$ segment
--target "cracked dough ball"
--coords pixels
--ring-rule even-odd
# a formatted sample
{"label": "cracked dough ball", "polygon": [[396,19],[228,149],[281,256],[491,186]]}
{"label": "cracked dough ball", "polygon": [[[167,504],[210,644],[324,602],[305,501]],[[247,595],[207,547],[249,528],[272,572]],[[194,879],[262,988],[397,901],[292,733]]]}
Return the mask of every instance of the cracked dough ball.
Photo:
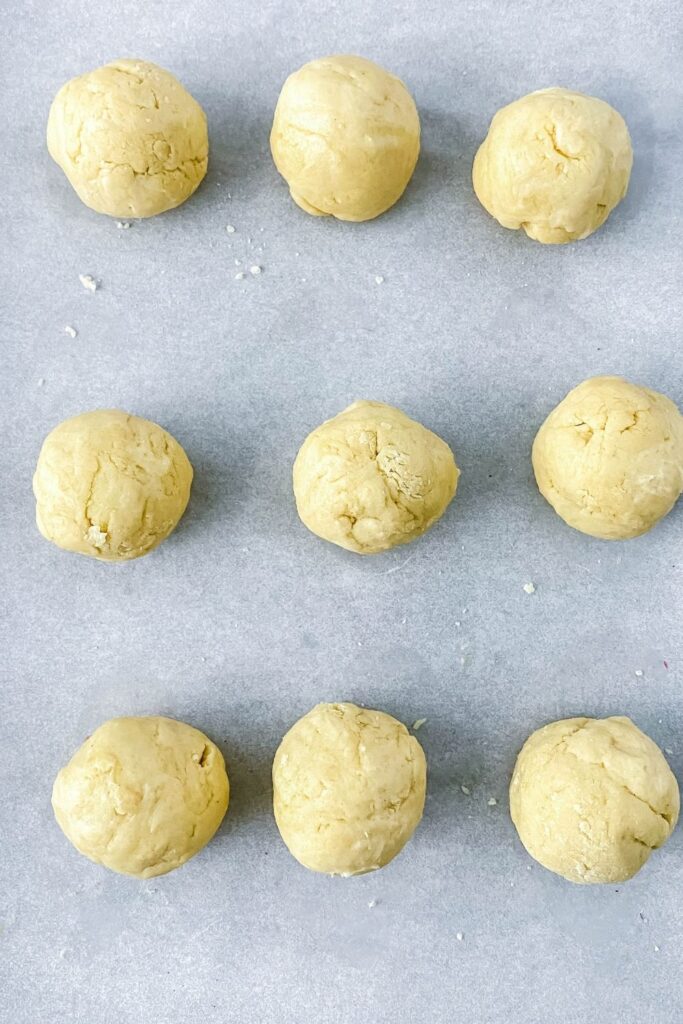
{"label": "cracked dough ball", "polygon": [[323,873],[346,876],[361,874],[383,867],[397,855],[411,837],[422,816],[426,787],[426,759],[419,743],[398,720],[383,712],[360,708],[350,703],[318,704],[289,730],[280,744],[273,763],[274,814],[281,836],[292,855],[305,867]]}
{"label": "cracked dough ball", "polygon": [[176,440],[158,424],[117,410],[97,410],[77,416],[58,425],[44,440],[33,481],[38,528],[44,537],[64,549],[111,562],[128,560],[147,554],[169,536],[182,516],[189,499],[193,471],[185,452]]}
{"label": "cracked dough ball", "polygon": [[442,515],[456,492],[459,473],[449,446],[436,435],[395,408],[382,403],[362,400],[356,402],[312,432],[305,440],[294,463],[293,482],[298,512],[305,525],[319,537],[360,554],[376,553],[413,540],[428,530]]}
{"label": "cracked dough ball", "polygon": [[592,536],[604,539],[627,539],[645,533],[670,511],[683,490],[683,418],[673,402],[663,395],[616,377],[596,377],[585,381],[572,390],[551,413],[541,427],[533,443],[532,460],[536,479],[541,493],[568,525]]}
{"label": "cracked dough ball", "polygon": [[122,717],[105,722],[83,744],[56,777],[51,800],[58,824],[76,849],[91,860],[117,872],[141,878],[155,877],[181,866],[204,847],[215,834],[228,808],[229,785],[222,753],[202,732],[184,723],[164,717]]}
{"label": "cracked dough ball", "polygon": [[587,237],[599,227],[626,194],[633,160],[631,142],[626,124],[618,112],[601,99],[555,87],[534,92],[500,109],[493,118],[486,138],[476,154],[473,169],[474,190],[481,204],[502,226],[512,229],[523,228],[528,236],[543,243],[563,243]]}
{"label": "cracked dough ball", "polygon": [[384,213],[401,197],[412,175],[420,149],[420,123],[416,107],[410,93],[399,79],[370,61],[356,56],[334,56],[310,62],[288,77],[283,87],[276,107],[270,140],[274,164],[289,186],[292,199],[306,212],[315,215],[331,215],[344,221],[366,221]]}
{"label": "cracked dough ball", "polygon": [[575,883],[621,883],[636,874],[648,859],[652,851],[662,846],[672,833],[679,815],[679,792],[677,782],[659,748],[625,716],[603,719],[575,718],[553,722],[533,733],[523,746],[516,763],[510,789],[510,811],[521,840],[530,855],[548,869]]}
{"label": "cracked dough ball", "polygon": [[206,118],[202,108],[169,72],[151,63],[137,60],[118,60],[69,81],[57,93],[50,110],[47,129],[47,142],[50,155],[62,169],[81,200],[95,211],[119,218],[146,218],[177,207],[192,195],[204,177],[208,160],[208,140]]}

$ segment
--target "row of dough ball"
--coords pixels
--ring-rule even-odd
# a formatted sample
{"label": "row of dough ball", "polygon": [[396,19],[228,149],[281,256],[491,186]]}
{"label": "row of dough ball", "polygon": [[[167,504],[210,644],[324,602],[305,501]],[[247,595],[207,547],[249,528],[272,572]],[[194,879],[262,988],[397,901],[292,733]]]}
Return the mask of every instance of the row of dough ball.
{"label": "row of dough ball", "polygon": [[[69,81],[57,93],[48,116],[48,149],[84,203],[96,211],[116,217],[148,217],[176,207],[190,197],[205,176],[208,160],[207,122],[202,108],[170,73],[153,64],[137,60],[118,60]],[[310,61],[286,79],[276,106],[270,139],[274,164],[287,183],[293,200],[310,215],[330,215],[345,221],[364,221],[377,217],[396,203],[411,179],[420,151],[420,120],[413,98],[400,80],[371,61],[355,56],[336,56]],[[623,118],[605,101],[556,86],[531,93],[497,111],[472,166],[474,191],[485,209],[506,228],[523,229],[532,238],[545,243],[561,243],[587,237],[600,226],[626,193],[632,164],[631,140]]]}
{"label": "row of dough ball", "polygon": [[[518,756],[510,787],[510,813],[528,854],[550,870],[576,883],[615,883],[630,879],[671,835],[680,813],[678,784],[659,748],[626,717],[574,718],[551,723],[530,735]],[[127,717],[107,721],[89,737],[55,779],[52,802],[59,826],[77,849],[92,860],[118,872],[145,879],[177,868],[201,850],[216,832],[228,808],[229,784],[223,756],[213,742],[198,730],[181,722],[161,717]],[[418,740],[393,716],[347,703],[318,704],[288,731],[275,754],[272,771],[274,816],[285,846],[302,865],[314,871],[345,877],[383,868],[402,850],[422,818],[426,792],[426,759]]]}
{"label": "row of dough ball", "polygon": [[[570,526],[600,539],[623,539],[638,536],[653,527],[671,509],[683,490],[683,417],[668,397],[616,377],[598,377],[580,383],[550,414],[536,436],[531,453],[539,491]],[[114,562],[135,558],[151,551],[173,531],[188,504],[193,470],[181,445],[159,425],[114,409],[81,414],[58,425],[43,442],[33,482],[38,527],[43,535],[63,549]],[[302,444],[293,467],[294,494],[300,519],[316,535],[353,552],[370,555],[413,540],[429,529],[443,514],[456,492],[459,474],[452,451],[442,439],[395,408],[378,402],[358,401],[314,430]]]}

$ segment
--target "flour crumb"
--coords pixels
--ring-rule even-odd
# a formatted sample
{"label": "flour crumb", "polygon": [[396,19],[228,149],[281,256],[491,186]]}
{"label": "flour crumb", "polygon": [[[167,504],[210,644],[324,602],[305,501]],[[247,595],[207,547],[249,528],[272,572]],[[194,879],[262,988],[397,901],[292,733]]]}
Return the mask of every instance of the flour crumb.
{"label": "flour crumb", "polygon": [[231,224],[230,224],[226,226],[226,230],[228,234],[234,234],[236,230],[235,227]]}
{"label": "flour crumb", "polygon": [[379,902],[375,899],[373,899],[368,902],[368,908],[371,909],[375,908],[377,906],[377,902]]}
{"label": "flour crumb", "polygon": [[381,285],[385,280],[384,276],[380,275],[376,275],[375,278],[375,282],[377,285]]}
{"label": "flour crumb", "polygon": [[655,952],[659,952],[660,951],[660,947],[659,946],[655,944],[654,946],[654,950]]}
{"label": "flour crumb", "polygon": [[73,339],[77,337],[77,331],[74,327],[70,325],[66,325],[64,328],[64,332],[71,338]]}
{"label": "flour crumb", "polygon": [[526,593],[530,595],[536,592],[536,588],[533,582],[528,582],[523,585],[523,589]]}
{"label": "flour crumb", "polygon": [[98,525],[92,524],[86,532],[86,538],[91,544],[99,549],[103,547],[106,543],[108,536],[107,532],[100,529]]}
{"label": "flour crumb", "polygon": [[250,268],[250,272],[253,276],[257,276],[261,274],[262,272],[262,267],[258,265],[252,265]]}
{"label": "flour crumb", "polygon": [[425,718],[419,718],[414,722],[412,727],[413,731],[417,731],[426,723],[427,719]]}
{"label": "flour crumb", "polygon": [[674,751],[670,748],[665,747],[664,749],[666,754],[670,756],[674,755]]}
{"label": "flour crumb", "polygon": [[642,678],[644,674],[643,670],[639,669],[637,669],[634,673],[637,678]]}
{"label": "flour crumb", "polygon": [[235,275],[235,280],[243,280],[245,277],[245,273],[241,271],[236,274]]}
{"label": "flour crumb", "polygon": [[37,382],[37,386],[39,387],[43,387],[45,384],[45,379],[43,378],[39,378]]}
{"label": "flour crumb", "polygon": [[126,221],[117,221],[116,224],[117,229],[122,230],[126,230],[131,227],[131,223]]}
{"label": "flour crumb", "polygon": [[88,274],[79,274],[79,280],[83,287],[87,290],[94,292],[98,289],[99,283],[94,279],[92,275]]}
{"label": "flour crumb", "polygon": [[461,942],[463,941],[464,937],[464,933],[460,931],[456,933],[456,939]]}
{"label": "flour crumb", "polygon": [[460,788],[463,794],[469,796],[471,793],[471,789],[467,786],[463,784],[460,787]]}
{"label": "flour crumb", "polygon": [[490,797],[487,802],[488,806],[492,807],[497,805],[498,802],[496,798],[492,797]]}

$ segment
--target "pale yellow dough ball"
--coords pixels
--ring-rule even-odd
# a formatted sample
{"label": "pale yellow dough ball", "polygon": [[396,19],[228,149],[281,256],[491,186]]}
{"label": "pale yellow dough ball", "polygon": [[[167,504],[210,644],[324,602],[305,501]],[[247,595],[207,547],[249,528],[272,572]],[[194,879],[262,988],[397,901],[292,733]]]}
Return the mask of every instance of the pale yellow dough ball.
{"label": "pale yellow dough ball", "polygon": [[683,418],[672,400],[656,392],[616,377],[596,377],[585,381],[572,390],[549,415],[536,436],[532,451],[533,468],[540,491],[555,510],[569,525],[589,535],[607,540],[632,538],[649,530],[670,511],[683,490]]}
{"label": "pale yellow dough ball", "polygon": [[43,536],[61,548],[110,562],[129,560],[147,554],[169,536],[181,518],[189,499],[193,473],[191,465],[182,447],[168,432],[153,422],[116,410],[98,410],[79,415],[58,425],[44,440],[33,479],[37,525]]}
{"label": "pale yellow dough ball", "polygon": [[361,708],[349,703],[318,704],[289,730],[280,744],[273,763],[274,815],[282,837],[292,855],[308,869],[333,875],[352,876],[382,868],[398,854],[410,838],[422,817],[426,787],[426,759],[419,743],[398,720],[383,712]]}
{"label": "pale yellow dough ball", "polygon": [[599,227],[626,194],[633,160],[632,148],[627,126],[618,112],[602,100],[563,88],[555,87],[534,92],[500,109],[493,118],[486,138],[476,154],[473,170],[474,191],[482,205],[504,227],[514,229],[523,228],[528,236],[543,243],[563,243],[587,237]]}
{"label": "pale yellow dough ball", "polygon": [[459,473],[451,449],[442,439],[394,407],[374,401],[358,401],[314,430],[305,440],[294,463],[293,482],[298,513],[306,526],[320,537],[359,554],[376,553],[413,540],[428,530],[442,515],[456,492]]}
{"label": "pale yellow dough ball", "polygon": [[208,160],[208,139],[206,118],[202,108],[169,72],[149,62],[122,58],[70,80],[57,93],[50,110],[47,129],[47,142],[50,155],[62,169],[81,200],[94,211],[120,218],[146,218],[177,207],[192,195],[204,177]]}
{"label": "pale yellow dough ball", "polygon": [[548,869],[575,883],[621,883],[636,874],[655,850],[663,845],[672,833],[679,815],[679,791],[677,782],[659,748],[625,716],[603,719],[575,718],[554,722],[533,733],[523,746],[516,763],[510,789],[510,812],[520,838],[529,854]]}
{"label": "pale yellow dough ball", "polygon": [[105,722],[83,744],[56,777],[51,800],[58,824],[76,849],[91,860],[117,872],[140,878],[158,876],[181,866],[203,848],[215,834],[228,808],[229,784],[221,751],[202,732],[182,722],[162,717],[122,717]]}
{"label": "pale yellow dough ball", "polygon": [[331,215],[344,221],[365,221],[380,215],[396,203],[410,181],[420,150],[420,121],[414,101],[403,83],[396,77],[370,61],[356,56],[334,56],[312,61],[289,76],[283,87],[276,107],[270,141],[274,164],[289,186],[292,198],[305,211],[314,215]]}

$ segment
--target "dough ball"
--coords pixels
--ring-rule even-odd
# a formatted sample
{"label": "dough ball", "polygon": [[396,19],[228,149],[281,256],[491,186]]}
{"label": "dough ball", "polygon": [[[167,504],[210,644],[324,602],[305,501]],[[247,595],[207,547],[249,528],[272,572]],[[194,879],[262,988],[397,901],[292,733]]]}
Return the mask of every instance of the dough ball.
{"label": "dough ball", "polygon": [[516,763],[510,789],[510,814],[528,854],[548,869],[575,883],[621,883],[636,874],[648,859],[652,851],[665,844],[676,824],[679,812],[679,792],[677,782],[659,748],[625,716],[603,719],[575,718],[553,722],[533,733],[523,746]]}
{"label": "dough ball", "polygon": [[202,732],[184,723],[163,717],[122,717],[105,722],[83,744],[55,779],[51,801],[57,821],[70,842],[86,857],[114,871],[141,878],[155,877],[181,866],[204,847],[216,832],[228,808],[229,785],[222,753]]}
{"label": "dough ball", "polygon": [[274,814],[282,838],[293,856],[308,869],[334,875],[357,875],[383,867],[396,856],[411,837],[422,816],[426,787],[426,760],[420,744],[401,723],[386,713],[360,708],[350,703],[318,704],[288,731],[277,750],[273,766]]}
{"label": "dough ball", "polygon": [[148,553],[169,536],[181,518],[189,499],[193,471],[184,450],[171,435],[155,423],[115,410],[98,410],[79,415],[58,425],[44,440],[33,481],[38,528],[45,538],[62,548],[107,561],[117,562],[135,558]]}
{"label": "dough ball", "polygon": [[534,92],[502,108],[493,118],[486,138],[477,152],[473,169],[474,191],[485,209],[506,228],[523,228],[529,237],[544,243],[563,243],[587,237],[601,225],[626,193],[633,159],[631,143],[627,127],[619,113],[603,100],[556,87]]}
{"label": "dough ball", "polygon": [[365,221],[381,215],[401,197],[412,175],[420,149],[420,123],[416,107],[410,93],[399,79],[370,61],[356,56],[334,56],[310,62],[288,77],[283,87],[276,107],[270,140],[274,164],[289,186],[292,198],[305,211],[314,215],[331,215],[344,221]]}
{"label": "dough ball", "polygon": [[585,381],[571,391],[549,415],[536,436],[532,451],[533,468],[540,491],[567,524],[587,534],[604,539],[627,539],[646,532],[671,510],[683,489],[683,418],[672,401],[658,393],[616,377],[596,377]]}
{"label": "dough ball", "polygon": [[304,442],[294,463],[293,482],[298,512],[305,525],[318,536],[359,554],[376,553],[413,540],[428,530],[442,515],[456,492],[459,473],[449,446],[436,435],[395,408],[379,402],[358,401],[313,431]]}
{"label": "dough ball", "polygon": [[137,60],[118,60],[69,81],[57,93],[50,110],[47,129],[47,142],[50,155],[62,169],[81,200],[95,211],[119,218],[142,218],[155,215],[178,206],[191,196],[205,176],[208,159],[208,140],[206,118],[202,108],[169,72],[151,63]]}

